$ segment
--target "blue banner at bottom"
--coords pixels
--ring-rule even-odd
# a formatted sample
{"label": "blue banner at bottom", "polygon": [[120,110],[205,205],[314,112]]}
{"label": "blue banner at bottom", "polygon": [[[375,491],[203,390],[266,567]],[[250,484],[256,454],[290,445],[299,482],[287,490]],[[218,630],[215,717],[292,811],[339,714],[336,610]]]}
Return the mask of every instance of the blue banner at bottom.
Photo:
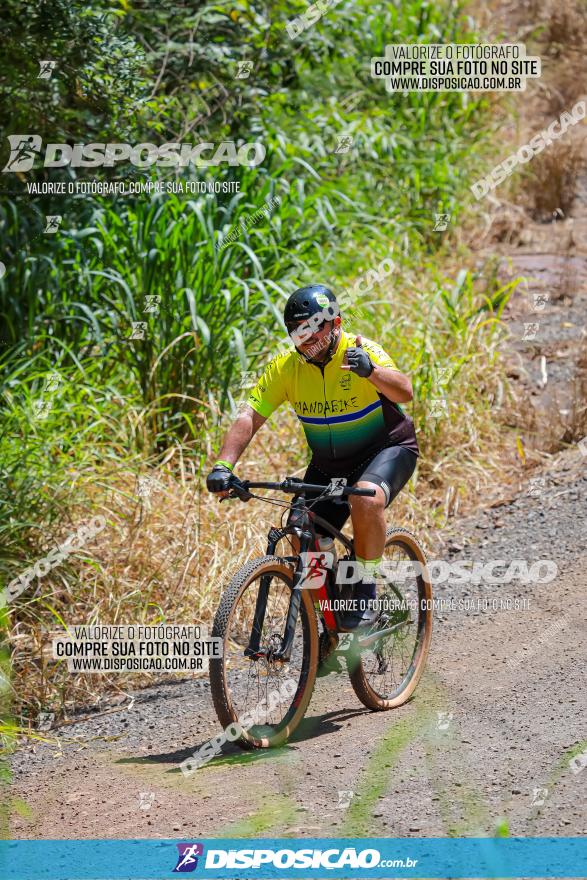
{"label": "blue banner at bottom", "polygon": [[0,841],[0,876],[5,880],[140,880],[171,878],[180,874],[190,874],[195,878],[234,880],[273,878],[354,878],[476,878],[587,878],[587,838],[554,838],[327,838],[135,840],[24,840]]}

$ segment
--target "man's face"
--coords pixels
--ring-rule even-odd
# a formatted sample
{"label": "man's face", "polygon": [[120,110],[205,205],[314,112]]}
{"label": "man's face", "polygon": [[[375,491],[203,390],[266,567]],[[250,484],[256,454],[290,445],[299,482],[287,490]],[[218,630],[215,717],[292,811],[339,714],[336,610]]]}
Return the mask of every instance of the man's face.
{"label": "man's face", "polygon": [[[334,321],[324,321],[312,334],[302,342],[297,344],[296,348],[309,358],[320,358],[320,353],[325,353],[330,341],[330,333],[334,325]],[[306,321],[301,321],[297,326],[306,328]],[[307,337],[308,330],[303,334]]]}

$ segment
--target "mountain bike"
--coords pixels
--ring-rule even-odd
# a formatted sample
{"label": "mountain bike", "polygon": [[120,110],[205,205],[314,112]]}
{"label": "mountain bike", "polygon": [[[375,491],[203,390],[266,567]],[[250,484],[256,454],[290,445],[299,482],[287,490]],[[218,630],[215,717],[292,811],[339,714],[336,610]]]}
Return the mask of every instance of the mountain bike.
{"label": "mountain bike", "polygon": [[[353,542],[311,509],[318,499],[376,494],[374,490],[329,484],[328,488],[289,477],[281,482],[253,482],[232,477],[228,497],[248,501],[255,498],[295,512],[284,525],[269,528],[266,555],[246,563],[234,576],[221,597],[211,636],[222,639],[223,655],[210,660],[211,693],[220,725],[238,732],[234,738],[242,748],[265,748],[283,745],[301,723],[311,698],[319,669],[339,658],[346,667],[354,690],[361,703],[373,710],[387,710],[400,706],[412,696],[424,669],[432,634],[432,591],[423,550],[414,535],[402,528],[387,528],[383,560],[421,564],[403,566],[414,573],[406,578],[386,578],[382,593],[378,586],[378,616],[374,625],[344,634],[336,601],[352,595],[352,588],[337,577],[342,562],[351,567],[354,559]],[[343,553],[331,567],[322,564],[316,525],[333,537]],[[251,489],[267,489],[296,496],[293,502],[251,494]],[[323,575],[320,586],[314,587],[316,573]]]}

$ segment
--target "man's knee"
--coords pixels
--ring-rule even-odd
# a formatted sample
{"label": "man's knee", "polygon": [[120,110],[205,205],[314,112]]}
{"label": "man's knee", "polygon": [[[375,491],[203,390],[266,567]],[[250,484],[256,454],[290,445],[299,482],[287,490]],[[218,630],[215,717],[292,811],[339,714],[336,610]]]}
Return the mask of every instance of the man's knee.
{"label": "man's knee", "polygon": [[356,488],[365,488],[375,490],[375,496],[350,496],[351,509],[355,512],[361,514],[363,513],[376,514],[384,511],[386,503],[386,496],[384,491],[381,486],[371,483],[362,483],[360,482],[356,484]]}

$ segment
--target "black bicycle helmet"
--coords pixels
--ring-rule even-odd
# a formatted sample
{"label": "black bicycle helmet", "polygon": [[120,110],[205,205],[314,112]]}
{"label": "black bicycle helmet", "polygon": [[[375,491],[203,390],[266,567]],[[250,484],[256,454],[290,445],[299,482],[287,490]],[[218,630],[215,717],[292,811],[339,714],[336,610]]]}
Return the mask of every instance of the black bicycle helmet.
{"label": "black bicycle helmet", "polygon": [[287,300],[284,311],[284,322],[289,331],[300,323],[318,312],[322,312],[329,303],[337,303],[336,297],[329,288],[321,284],[313,284],[296,290]]}

